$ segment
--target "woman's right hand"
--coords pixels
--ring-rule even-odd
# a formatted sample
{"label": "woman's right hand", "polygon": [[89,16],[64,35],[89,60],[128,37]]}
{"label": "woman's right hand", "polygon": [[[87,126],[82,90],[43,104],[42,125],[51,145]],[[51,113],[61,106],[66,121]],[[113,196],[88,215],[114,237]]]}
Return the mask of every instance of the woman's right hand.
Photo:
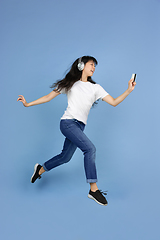
{"label": "woman's right hand", "polygon": [[23,95],[19,95],[19,98],[16,100],[22,102],[25,107],[28,107],[29,104],[27,103]]}

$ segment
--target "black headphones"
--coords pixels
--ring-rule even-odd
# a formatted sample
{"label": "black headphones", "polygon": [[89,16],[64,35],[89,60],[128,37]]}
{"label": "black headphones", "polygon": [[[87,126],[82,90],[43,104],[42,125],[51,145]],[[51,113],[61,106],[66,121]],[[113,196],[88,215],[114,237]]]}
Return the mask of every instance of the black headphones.
{"label": "black headphones", "polygon": [[83,61],[82,63],[82,56],[80,59],[79,57],[78,64],[77,66],[79,71],[83,71],[85,65]]}

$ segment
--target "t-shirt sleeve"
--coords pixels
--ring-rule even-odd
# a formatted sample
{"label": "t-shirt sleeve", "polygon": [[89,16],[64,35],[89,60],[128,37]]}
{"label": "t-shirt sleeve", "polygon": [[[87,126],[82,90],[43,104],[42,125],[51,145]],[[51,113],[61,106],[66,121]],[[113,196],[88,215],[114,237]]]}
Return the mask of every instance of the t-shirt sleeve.
{"label": "t-shirt sleeve", "polygon": [[61,95],[62,94],[66,94],[65,88],[64,88],[60,90]]}
{"label": "t-shirt sleeve", "polygon": [[[66,94],[65,88],[61,89],[60,91],[58,90],[61,94]],[[55,88],[54,90],[56,90]]]}
{"label": "t-shirt sleeve", "polygon": [[95,94],[96,100],[101,99],[102,100],[105,96],[109,95],[109,93],[105,91],[103,87],[102,87],[98,84],[96,84],[96,93]]}

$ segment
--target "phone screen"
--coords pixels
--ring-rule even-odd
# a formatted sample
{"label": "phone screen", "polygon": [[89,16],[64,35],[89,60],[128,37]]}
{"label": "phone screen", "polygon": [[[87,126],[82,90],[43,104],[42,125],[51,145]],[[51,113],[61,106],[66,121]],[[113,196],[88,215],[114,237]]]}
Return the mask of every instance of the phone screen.
{"label": "phone screen", "polygon": [[136,78],[136,74],[132,74],[133,82],[135,82]]}

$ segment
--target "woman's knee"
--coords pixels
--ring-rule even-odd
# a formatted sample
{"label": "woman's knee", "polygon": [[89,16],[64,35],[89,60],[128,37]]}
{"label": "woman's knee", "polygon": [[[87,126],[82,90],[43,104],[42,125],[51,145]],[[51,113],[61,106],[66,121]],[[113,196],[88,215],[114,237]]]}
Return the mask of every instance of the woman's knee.
{"label": "woman's knee", "polygon": [[90,144],[87,149],[86,152],[90,153],[91,154],[96,154],[96,146],[95,148],[94,144]]}
{"label": "woman's knee", "polygon": [[96,152],[96,148],[93,143],[92,148],[92,150],[95,154]]}

